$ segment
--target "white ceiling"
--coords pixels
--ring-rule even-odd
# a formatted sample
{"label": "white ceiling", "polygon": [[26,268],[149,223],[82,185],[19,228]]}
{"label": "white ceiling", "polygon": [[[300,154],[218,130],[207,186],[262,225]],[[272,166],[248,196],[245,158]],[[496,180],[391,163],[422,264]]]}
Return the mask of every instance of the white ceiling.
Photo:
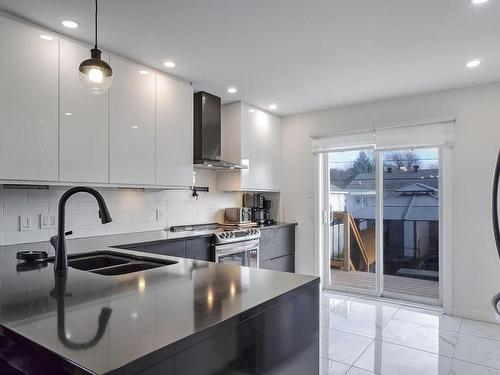
{"label": "white ceiling", "polygon": [[[208,91],[222,97],[226,102],[240,99],[266,109],[271,102],[278,105],[276,113],[285,115],[358,102],[465,86],[500,80],[500,0],[492,0],[480,6],[473,6],[468,0],[142,0],[100,0],[100,47],[168,72],[193,82],[195,89]],[[90,42],[93,37],[93,0],[0,0],[0,9],[30,20],[59,32]],[[465,68],[465,63],[474,56],[486,59],[480,67],[473,70]],[[73,30],[63,28],[59,23],[65,17],[80,22],[80,28]],[[171,71],[161,65],[164,59],[174,59],[178,66]],[[226,92],[227,86],[236,86],[240,91],[232,96]]]}

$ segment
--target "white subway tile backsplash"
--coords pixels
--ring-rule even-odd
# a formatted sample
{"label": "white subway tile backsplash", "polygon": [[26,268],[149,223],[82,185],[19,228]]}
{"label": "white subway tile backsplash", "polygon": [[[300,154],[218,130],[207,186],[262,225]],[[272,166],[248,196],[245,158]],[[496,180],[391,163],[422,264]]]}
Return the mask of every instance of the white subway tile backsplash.
{"label": "white subway tile backsplash", "polygon": [[[98,208],[93,197],[84,193],[73,195],[66,204],[66,228],[73,231],[71,238],[78,238],[103,235],[164,229],[173,225],[196,224],[215,222],[222,222],[224,218],[224,207],[241,207],[241,193],[219,192],[215,191],[215,173],[210,171],[197,172],[197,186],[210,186],[210,192],[199,192],[199,200],[193,199],[191,191],[123,190],[107,188],[98,189],[104,197],[114,222],[104,225],[100,224],[97,212]],[[57,228],[40,229],[40,214],[49,214],[57,216],[58,201],[68,187],[52,187],[48,190],[10,190],[0,189],[0,245],[7,245],[19,243],[46,241],[57,232]],[[19,214],[32,216],[32,231],[19,232]],[[161,211],[161,218],[157,221],[156,210]]]}
{"label": "white subway tile backsplash", "polygon": [[1,217],[0,215],[0,231],[4,231],[11,230],[11,231],[20,229],[19,228],[19,219],[18,215],[12,215],[6,216],[2,215]]}
{"label": "white subway tile backsplash", "polygon": [[3,216],[18,215],[22,214],[25,215],[45,213],[49,213],[49,206],[48,202],[43,202],[30,204],[28,203],[13,201],[4,202]]}
{"label": "white subway tile backsplash", "polygon": [[17,230],[13,231],[3,231],[3,244],[5,245],[21,243],[46,241],[49,239],[48,230],[46,229],[33,229],[32,231],[22,232]]}

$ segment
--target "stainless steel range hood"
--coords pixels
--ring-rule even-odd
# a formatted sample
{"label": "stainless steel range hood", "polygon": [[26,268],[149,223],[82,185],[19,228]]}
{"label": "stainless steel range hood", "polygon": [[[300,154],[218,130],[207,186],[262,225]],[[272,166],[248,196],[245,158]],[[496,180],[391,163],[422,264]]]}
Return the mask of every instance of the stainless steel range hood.
{"label": "stainless steel range hood", "polygon": [[194,129],[193,133],[194,139],[194,148],[193,146],[194,155],[193,160],[195,168],[202,168],[220,170],[226,170],[247,169],[247,166],[226,161],[221,160],[221,99],[214,95],[204,92],[198,92],[194,94]]}

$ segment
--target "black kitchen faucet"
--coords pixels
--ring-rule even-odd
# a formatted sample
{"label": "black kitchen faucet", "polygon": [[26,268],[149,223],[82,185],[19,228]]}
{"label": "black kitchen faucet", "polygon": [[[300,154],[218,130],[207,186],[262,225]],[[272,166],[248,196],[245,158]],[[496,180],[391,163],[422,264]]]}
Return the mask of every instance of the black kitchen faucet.
{"label": "black kitchen faucet", "polygon": [[66,274],[68,267],[65,233],[65,206],[68,199],[73,195],[80,192],[85,192],[90,194],[96,198],[99,208],[99,214],[102,224],[110,223],[112,219],[102,195],[95,189],[88,187],[79,186],[70,189],[64,193],[60,199],[58,206],[58,235],[52,238],[51,242],[55,249],[55,255],[54,269],[57,273]]}

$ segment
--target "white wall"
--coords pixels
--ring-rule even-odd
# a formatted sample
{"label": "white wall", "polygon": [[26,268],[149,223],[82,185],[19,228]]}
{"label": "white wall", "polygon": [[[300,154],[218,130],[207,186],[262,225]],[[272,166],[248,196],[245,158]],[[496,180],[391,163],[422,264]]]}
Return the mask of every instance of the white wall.
{"label": "white wall", "polygon": [[[137,191],[110,189],[98,189],[104,197],[114,222],[104,225],[100,224],[97,212],[97,204],[94,198],[87,194],[76,194],[67,202],[66,229],[74,231],[73,238],[164,229],[173,225],[219,222],[223,221],[225,207],[240,207],[242,202],[241,193],[216,192],[215,171],[197,170],[196,186],[209,186],[210,193],[200,192],[198,201],[191,197],[191,191],[161,191],[157,190]],[[19,243],[46,241],[56,233],[56,229],[40,229],[40,214],[57,215],[58,198],[69,188],[65,187],[52,187],[48,190],[6,190],[0,187],[0,245],[7,245]],[[19,218],[21,214],[32,218],[32,231],[23,232],[19,231]],[[161,210],[161,219],[156,221],[156,209]]]}
{"label": "white wall", "polygon": [[452,304],[454,314],[479,319],[494,320],[490,308],[490,300],[494,293],[500,291],[500,261],[497,256],[492,230],[490,201],[493,169],[500,143],[500,83],[468,88],[368,103],[286,117],[283,122],[282,155],[282,207],[283,221],[298,221],[296,262],[298,272],[315,274],[315,255],[313,204],[314,170],[310,135],[324,132],[368,129],[374,124],[401,122],[451,115],[457,118],[455,145],[452,152],[453,204],[452,257],[453,267],[453,293]]}

